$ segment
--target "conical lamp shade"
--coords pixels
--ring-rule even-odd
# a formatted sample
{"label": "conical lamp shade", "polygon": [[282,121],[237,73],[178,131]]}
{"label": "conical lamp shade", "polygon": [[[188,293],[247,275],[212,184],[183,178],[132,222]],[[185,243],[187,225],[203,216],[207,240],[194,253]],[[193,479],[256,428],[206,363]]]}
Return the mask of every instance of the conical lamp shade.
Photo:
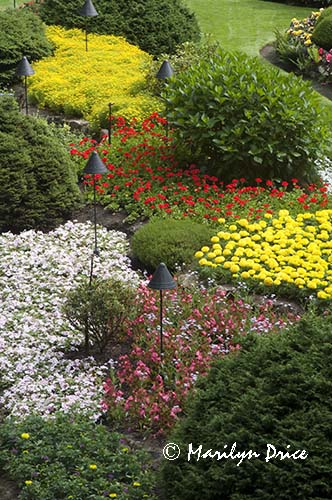
{"label": "conical lamp shade", "polygon": [[35,74],[35,72],[32,68],[26,56],[24,56],[20,62],[17,68],[16,73],[19,76],[31,76]]}
{"label": "conical lamp shade", "polygon": [[170,273],[167,268],[167,267],[164,263],[160,263],[153,275],[148,285],[148,287],[153,289],[160,290],[172,289],[176,287],[176,284]]}
{"label": "conical lamp shade", "polygon": [[174,71],[168,60],[165,60],[162,64],[157,74],[156,73],[156,78],[160,79],[164,79],[163,80],[171,77],[174,73]]}
{"label": "conical lamp shade", "polygon": [[100,158],[97,152],[93,151],[91,154],[83,171],[84,174],[103,174],[108,172],[108,170],[105,165]]}
{"label": "conical lamp shade", "polygon": [[83,6],[79,11],[79,15],[84,16],[93,17],[98,16],[98,13],[95,8],[91,0],[86,0]]}

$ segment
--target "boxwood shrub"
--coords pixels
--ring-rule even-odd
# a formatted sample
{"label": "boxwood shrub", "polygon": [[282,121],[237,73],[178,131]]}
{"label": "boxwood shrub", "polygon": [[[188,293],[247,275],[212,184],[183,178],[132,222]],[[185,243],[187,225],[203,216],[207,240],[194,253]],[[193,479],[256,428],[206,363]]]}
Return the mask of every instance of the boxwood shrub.
{"label": "boxwood shrub", "polygon": [[65,148],[43,120],[21,114],[15,101],[11,96],[0,96],[0,173],[1,177],[0,192],[0,231],[9,231],[17,232],[27,229],[51,229],[70,216],[72,210],[79,201],[79,191],[73,165],[69,155]]}
{"label": "boxwood shrub", "polygon": [[207,60],[203,60],[186,71],[170,79],[164,95],[167,101],[168,117],[175,130],[176,137],[181,142],[185,142],[190,149],[192,157],[213,174],[222,177],[224,181],[243,177],[250,181],[256,178],[289,180],[294,177],[302,181],[313,180],[315,176],[314,162],[320,155],[326,141],[327,131],[319,108],[318,97],[306,82],[293,75],[284,74],[258,60],[239,53],[227,53],[219,49]]}
{"label": "boxwood shrub", "polygon": [[312,34],[312,40],[316,45],[325,49],[326,50],[330,50],[332,47],[332,15],[326,15],[316,26]]}
{"label": "boxwood shrub", "polygon": [[15,73],[18,64],[24,55],[32,62],[49,55],[52,53],[53,45],[45,36],[44,26],[40,19],[34,14],[26,10],[19,10],[9,9],[4,11],[0,11],[0,86],[4,86],[9,85],[18,80]]}
{"label": "boxwood shrub", "polygon": [[188,220],[162,219],[156,219],[146,224],[136,232],[132,238],[131,243],[132,252],[149,271],[153,272],[160,263],[164,262],[170,271],[174,272],[178,266],[187,266],[193,263],[194,259],[194,255],[198,248],[209,240],[213,232],[208,226]]}
{"label": "boxwood shrub", "polygon": [[[260,337],[251,335],[245,340],[241,339],[242,348],[214,364],[207,377],[197,382],[197,392],[186,410],[186,415],[168,440],[178,445],[182,453],[177,460],[163,462],[161,474],[163,488],[169,500],[190,500],[194,497],[206,500],[243,500],[248,499],[271,500],[319,500],[332,498],[332,484],[330,478],[332,462],[332,431],[330,423],[332,418],[332,347],[331,338],[332,322],[331,315],[319,318],[310,315],[288,330],[272,336],[264,335]],[[279,451],[292,454],[297,450],[304,451],[301,458],[287,458],[273,457],[274,450],[269,444]],[[203,454],[209,450],[228,453],[226,457],[203,458]],[[250,451],[257,453],[260,457],[246,455],[243,459],[235,454]],[[190,444],[197,453],[189,456]],[[229,455],[234,445],[233,458]]]}
{"label": "boxwood shrub", "polygon": [[[182,0],[139,0],[94,0],[94,5],[99,15],[89,19],[89,30],[96,33],[123,36],[131,43],[137,45],[143,50],[152,54],[170,53],[174,52],[177,45],[185,41],[199,39],[199,29],[195,15],[190,12]],[[44,0],[39,7],[39,14],[46,23],[60,25],[66,28],[85,28],[86,18],[77,15],[84,2],[80,0]]]}

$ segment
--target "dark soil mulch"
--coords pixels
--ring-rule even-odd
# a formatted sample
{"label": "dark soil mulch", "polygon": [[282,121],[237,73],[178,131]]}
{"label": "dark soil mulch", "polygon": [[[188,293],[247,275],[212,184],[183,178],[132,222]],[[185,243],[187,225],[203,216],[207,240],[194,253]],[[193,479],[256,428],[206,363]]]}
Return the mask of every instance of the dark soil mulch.
{"label": "dark soil mulch", "polygon": [[[287,72],[292,72],[300,76],[299,72],[295,64],[288,62],[284,62],[280,60],[276,52],[275,48],[271,45],[267,43],[260,51],[260,55],[269,62],[275,66]],[[314,80],[307,78],[302,79],[311,81],[313,89],[318,92],[322,95],[332,101],[332,84],[330,83],[326,84],[320,83]]]}

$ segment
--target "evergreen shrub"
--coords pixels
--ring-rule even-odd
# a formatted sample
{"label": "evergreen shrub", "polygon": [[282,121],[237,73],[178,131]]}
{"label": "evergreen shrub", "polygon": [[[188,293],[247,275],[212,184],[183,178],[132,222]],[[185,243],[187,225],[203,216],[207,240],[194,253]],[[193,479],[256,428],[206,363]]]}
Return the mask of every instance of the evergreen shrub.
{"label": "evergreen shrub", "polygon": [[[182,0],[134,0],[94,0],[94,5],[99,15],[89,19],[89,31],[101,34],[111,34],[124,37],[131,43],[137,45],[143,50],[151,54],[171,53],[175,51],[176,46],[186,41],[199,39],[199,29],[195,15],[190,12]],[[67,28],[85,28],[86,18],[79,16],[78,12],[83,4],[81,0],[42,0],[39,7],[39,14],[45,23],[63,26]]]}
{"label": "evergreen shrub", "polygon": [[327,15],[322,21],[317,24],[312,34],[312,41],[317,45],[325,49],[326,50],[330,50],[332,47],[332,15]]}
{"label": "evergreen shrub", "polygon": [[6,86],[18,81],[18,77],[15,75],[18,64],[24,55],[27,57],[30,63],[48,55],[52,54],[53,45],[46,37],[43,22],[34,14],[26,10],[21,10],[9,9],[4,11],[0,11],[0,86]]}
{"label": "evergreen shrub", "polygon": [[[332,322],[331,316],[317,317],[309,315],[288,331],[284,330],[275,335],[251,336],[241,340],[242,349],[213,364],[207,377],[200,379],[196,385],[197,391],[186,409],[186,415],[167,441],[177,444],[182,452],[177,460],[163,462],[161,473],[164,492],[169,500],[189,500],[201,498],[205,500],[316,500],[330,499],[332,495],[330,472],[332,465],[332,432],[330,423],[332,418],[332,346],[331,340]],[[293,453],[297,450],[306,450],[307,459],[272,457],[274,451],[271,445],[278,451]],[[203,458],[203,454],[209,450],[230,453],[234,444],[233,458]],[[258,453],[260,457],[236,457],[236,454],[250,451]],[[202,445],[200,459],[199,451],[188,460],[189,443],[195,451]]]}
{"label": "evergreen shrub", "polygon": [[43,120],[21,114],[15,100],[9,96],[1,96],[0,101],[0,173],[1,177],[0,192],[0,231],[8,231],[19,232],[25,229],[36,229],[47,230],[53,228],[70,216],[71,212],[77,205],[80,199],[79,191],[72,161],[66,149]]}
{"label": "evergreen shrub", "polygon": [[142,227],[133,235],[131,242],[131,246],[133,253],[146,267],[152,273],[160,263],[164,262],[170,271],[174,272],[178,266],[188,266],[194,262],[194,255],[198,247],[199,242],[204,245],[209,240],[212,235],[212,231],[208,226],[188,220],[178,220],[167,218],[168,219],[153,220]]}
{"label": "evergreen shrub", "polygon": [[94,280],[81,283],[78,287],[70,291],[67,295],[63,311],[72,326],[84,334],[87,331],[90,343],[99,347],[100,351],[104,349],[110,341],[119,340],[122,333],[125,333],[127,322],[136,310],[135,305],[136,292],[134,288],[128,285],[119,279],[110,279],[104,280]]}
{"label": "evergreen shrub", "polygon": [[178,76],[169,79],[164,95],[167,101],[168,117],[178,141],[186,143],[191,153],[192,160],[208,169],[209,173],[230,181],[235,178],[244,178],[251,182],[256,178],[290,180],[295,177],[301,181],[312,180],[315,174],[315,161],[321,153],[328,131],[319,110],[318,97],[311,88],[309,82],[303,82],[293,75],[283,74],[274,67],[268,67],[256,58],[251,58],[241,53],[229,53],[219,50],[207,60],[203,60]]}

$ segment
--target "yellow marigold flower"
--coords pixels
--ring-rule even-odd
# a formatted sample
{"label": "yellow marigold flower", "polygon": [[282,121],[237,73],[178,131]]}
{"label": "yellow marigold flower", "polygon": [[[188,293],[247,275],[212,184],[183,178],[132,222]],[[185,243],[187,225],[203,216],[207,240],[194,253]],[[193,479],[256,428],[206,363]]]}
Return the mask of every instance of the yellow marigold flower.
{"label": "yellow marigold flower", "polygon": [[230,256],[232,254],[231,250],[226,248],[225,250],[224,248],[223,255],[226,256]]}
{"label": "yellow marigold flower", "polygon": [[133,481],[133,486],[136,487],[140,487],[141,485],[141,483],[136,481],[134,483]]}
{"label": "yellow marigold flower", "polygon": [[237,231],[237,226],[235,224],[231,224],[229,227],[229,230],[233,232]]}
{"label": "yellow marigold flower", "polygon": [[221,247],[222,246],[218,243],[214,243],[212,247],[214,250],[220,249]]}
{"label": "yellow marigold flower", "polygon": [[272,278],[270,277],[266,277],[264,280],[264,284],[268,286],[270,286],[274,283]]}
{"label": "yellow marigold flower", "polygon": [[209,252],[210,248],[207,246],[203,246],[201,249],[202,252],[205,253]]}
{"label": "yellow marigold flower", "polygon": [[194,256],[196,257],[194,258],[202,258],[204,254],[202,251],[197,251]]}
{"label": "yellow marigold flower", "polygon": [[207,255],[208,258],[213,259],[217,256],[216,255],[215,252],[209,252]]}
{"label": "yellow marigold flower", "polygon": [[206,263],[208,262],[206,258],[203,258],[199,260],[199,265],[203,266],[208,264]]}
{"label": "yellow marigold flower", "polygon": [[225,223],[225,218],[220,218],[219,217],[218,222],[221,224]]}
{"label": "yellow marigold flower", "polygon": [[329,298],[328,294],[323,291],[318,291],[317,293],[317,297],[321,299],[327,299]]}
{"label": "yellow marigold flower", "polygon": [[97,465],[95,464],[90,464],[89,467],[89,469],[94,470],[98,469],[97,468]]}
{"label": "yellow marigold flower", "polygon": [[109,496],[111,498],[116,498],[117,496],[117,494],[115,493],[110,493]]}
{"label": "yellow marigold flower", "polygon": [[30,434],[28,433],[22,433],[21,436],[22,439],[29,439],[30,438]]}
{"label": "yellow marigold flower", "polygon": [[248,279],[250,276],[249,272],[245,271],[241,273],[241,277],[245,279]]}
{"label": "yellow marigold flower", "polygon": [[236,264],[232,264],[230,268],[230,271],[233,273],[237,273],[240,269],[240,267]]}
{"label": "yellow marigold flower", "polygon": [[32,481],[30,480],[26,480],[25,482],[25,486],[26,485],[28,486],[32,484]]}
{"label": "yellow marigold flower", "polygon": [[217,243],[219,242],[219,238],[218,236],[215,236],[211,237],[211,242],[213,243]]}
{"label": "yellow marigold flower", "polygon": [[272,214],[268,213],[265,213],[264,216],[265,218],[270,219],[272,218]]}
{"label": "yellow marigold flower", "polygon": [[225,260],[226,259],[222,256],[218,256],[214,259],[217,264],[223,263]]}

